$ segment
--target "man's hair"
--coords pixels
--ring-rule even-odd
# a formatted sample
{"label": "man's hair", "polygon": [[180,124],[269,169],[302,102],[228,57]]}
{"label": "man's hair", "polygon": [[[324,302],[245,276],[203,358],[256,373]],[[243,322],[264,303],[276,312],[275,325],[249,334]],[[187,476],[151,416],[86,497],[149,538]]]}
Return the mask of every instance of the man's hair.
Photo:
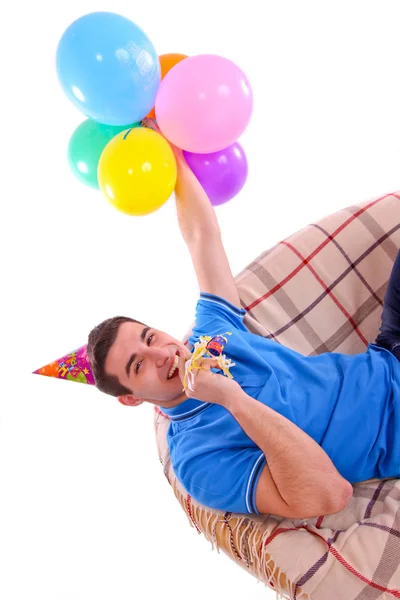
{"label": "man's hair", "polygon": [[93,329],[88,336],[87,353],[94,378],[96,387],[101,391],[107,394],[117,397],[132,394],[131,390],[121,384],[117,376],[110,375],[105,372],[105,364],[109,351],[117,336],[121,324],[127,322],[145,324],[128,317],[118,316],[103,321]]}

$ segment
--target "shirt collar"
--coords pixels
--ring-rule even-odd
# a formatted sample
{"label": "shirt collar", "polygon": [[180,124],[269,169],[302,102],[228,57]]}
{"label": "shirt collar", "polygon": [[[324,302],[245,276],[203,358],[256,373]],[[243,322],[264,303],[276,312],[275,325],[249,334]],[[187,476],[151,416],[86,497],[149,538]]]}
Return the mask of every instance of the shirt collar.
{"label": "shirt collar", "polygon": [[168,416],[171,421],[180,421],[188,419],[198,414],[207,408],[211,404],[204,402],[191,398],[174,407],[169,408],[159,407],[161,411]]}

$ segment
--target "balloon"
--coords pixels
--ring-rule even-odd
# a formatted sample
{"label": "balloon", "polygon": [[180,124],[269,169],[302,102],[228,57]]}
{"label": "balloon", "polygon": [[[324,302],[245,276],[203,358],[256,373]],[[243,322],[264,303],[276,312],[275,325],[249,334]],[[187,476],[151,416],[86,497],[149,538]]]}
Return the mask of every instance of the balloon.
{"label": "balloon", "polygon": [[138,127],[119,134],[108,143],[99,161],[98,178],[100,188],[106,197],[118,210],[129,215],[140,216],[154,212],[166,202],[172,193],[176,184],[177,172],[176,160],[170,145],[160,134],[148,128]]}
{"label": "balloon", "polygon": [[207,154],[197,154],[184,151],[184,156],[189,166],[198,179],[213,205],[216,206],[224,203],[236,196],[243,187],[246,181],[248,173],[248,165],[246,156],[243,149],[239,143],[235,142],[234,144],[225,149],[215,153]]}
{"label": "balloon", "polygon": [[[177,53],[170,53],[168,54],[164,54],[159,56],[160,65],[161,69],[161,80],[163,80],[167,73],[177,64],[189,56]],[[148,115],[149,118],[156,119],[154,106]]]}
{"label": "balloon", "polygon": [[161,84],[156,98],[155,109],[157,123],[162,133],[168,140],[181,149],[196,153],[209,153],[218,151],[227,147],[235,142],[245,130],[251,118],[253,103],[251,87],[244,74],[234,63],[222,57],[211,55],[199,55],[185,59],[174,67],[165,77]]}
{"label": "balloon", "polygon": [[[72,171],[81,182],[93,188],[99,189],[97,174],[98,165],[100,157],[105,147],[111,139],[121,132],[128,128],[125,126],[113,126],[101,124],[88,119],[78,126],[71,137],[68,147],[68,161]],[[137,123],[129,127],[137,127],[141,124]]]}
{"label": "balloon", "polygon": [[89,118],[110,125],[127,125],[142,120],[152,108],[160,82],[160,66],[157,54],[151,42],[145,33],[129,19],[111,12],[94,12],[77,19],[67,29],[60,40],[57,50],[56,63],[58,76],[64,91],[73,104]]}

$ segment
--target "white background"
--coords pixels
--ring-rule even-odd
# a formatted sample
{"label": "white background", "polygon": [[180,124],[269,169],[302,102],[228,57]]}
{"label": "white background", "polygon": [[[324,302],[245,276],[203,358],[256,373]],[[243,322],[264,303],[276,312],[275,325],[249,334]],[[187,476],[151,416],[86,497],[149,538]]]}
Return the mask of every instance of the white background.
{"label": "white background", "polygon": [[399,33],[400,5],[398,1],[285,1],[187,0],[50,2],[7,2],[2,10],[1,59],[1,260],[2,276],[0,450],[0,597],[4,600],[86,600],[152,598],[183,600],[204,598],[255,599],[276,596],[224,556],[210,551],[210,544],[192,529],[169,487],[157,457],[153,428],[153,408],[148,405],[130,410],[91,387],[31,375],[31,371],[85,343],[89,329],[103,319],[118,314],[130,315],[181,338],[192,321],[198,290],[187,250],[180,237],[173,199],[153,215],[142,218],[127,217],[114,210],[101,195],[76,181],[67,166],[66,149],[72,131],[84,118],[63,95],[54,67],[56,43],[73,19],[95,10],[114,10],[132,19],[148,33],[158,52],[215,53],[231,59],[243,69],[252,84],[255,100],[253,120],[241,141],[247,152],[250,170],[247,184],[238,198],[216,210],[234,275],[265,249],[301,227],[347,205],[400,189],[400,56]]}

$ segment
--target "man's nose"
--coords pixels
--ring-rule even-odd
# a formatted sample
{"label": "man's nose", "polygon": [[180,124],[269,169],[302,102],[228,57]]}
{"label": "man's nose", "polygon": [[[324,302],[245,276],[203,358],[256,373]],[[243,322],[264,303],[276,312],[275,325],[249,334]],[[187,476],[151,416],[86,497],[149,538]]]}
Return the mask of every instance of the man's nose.
{"label": "man's nose", "polygon": [[148,350],[152,350],[152,355],[157,367],[161,367],[164,366],[165,362],[170,358],[170,353],[167,348],[163,348],[153,347],[153,348]]}

